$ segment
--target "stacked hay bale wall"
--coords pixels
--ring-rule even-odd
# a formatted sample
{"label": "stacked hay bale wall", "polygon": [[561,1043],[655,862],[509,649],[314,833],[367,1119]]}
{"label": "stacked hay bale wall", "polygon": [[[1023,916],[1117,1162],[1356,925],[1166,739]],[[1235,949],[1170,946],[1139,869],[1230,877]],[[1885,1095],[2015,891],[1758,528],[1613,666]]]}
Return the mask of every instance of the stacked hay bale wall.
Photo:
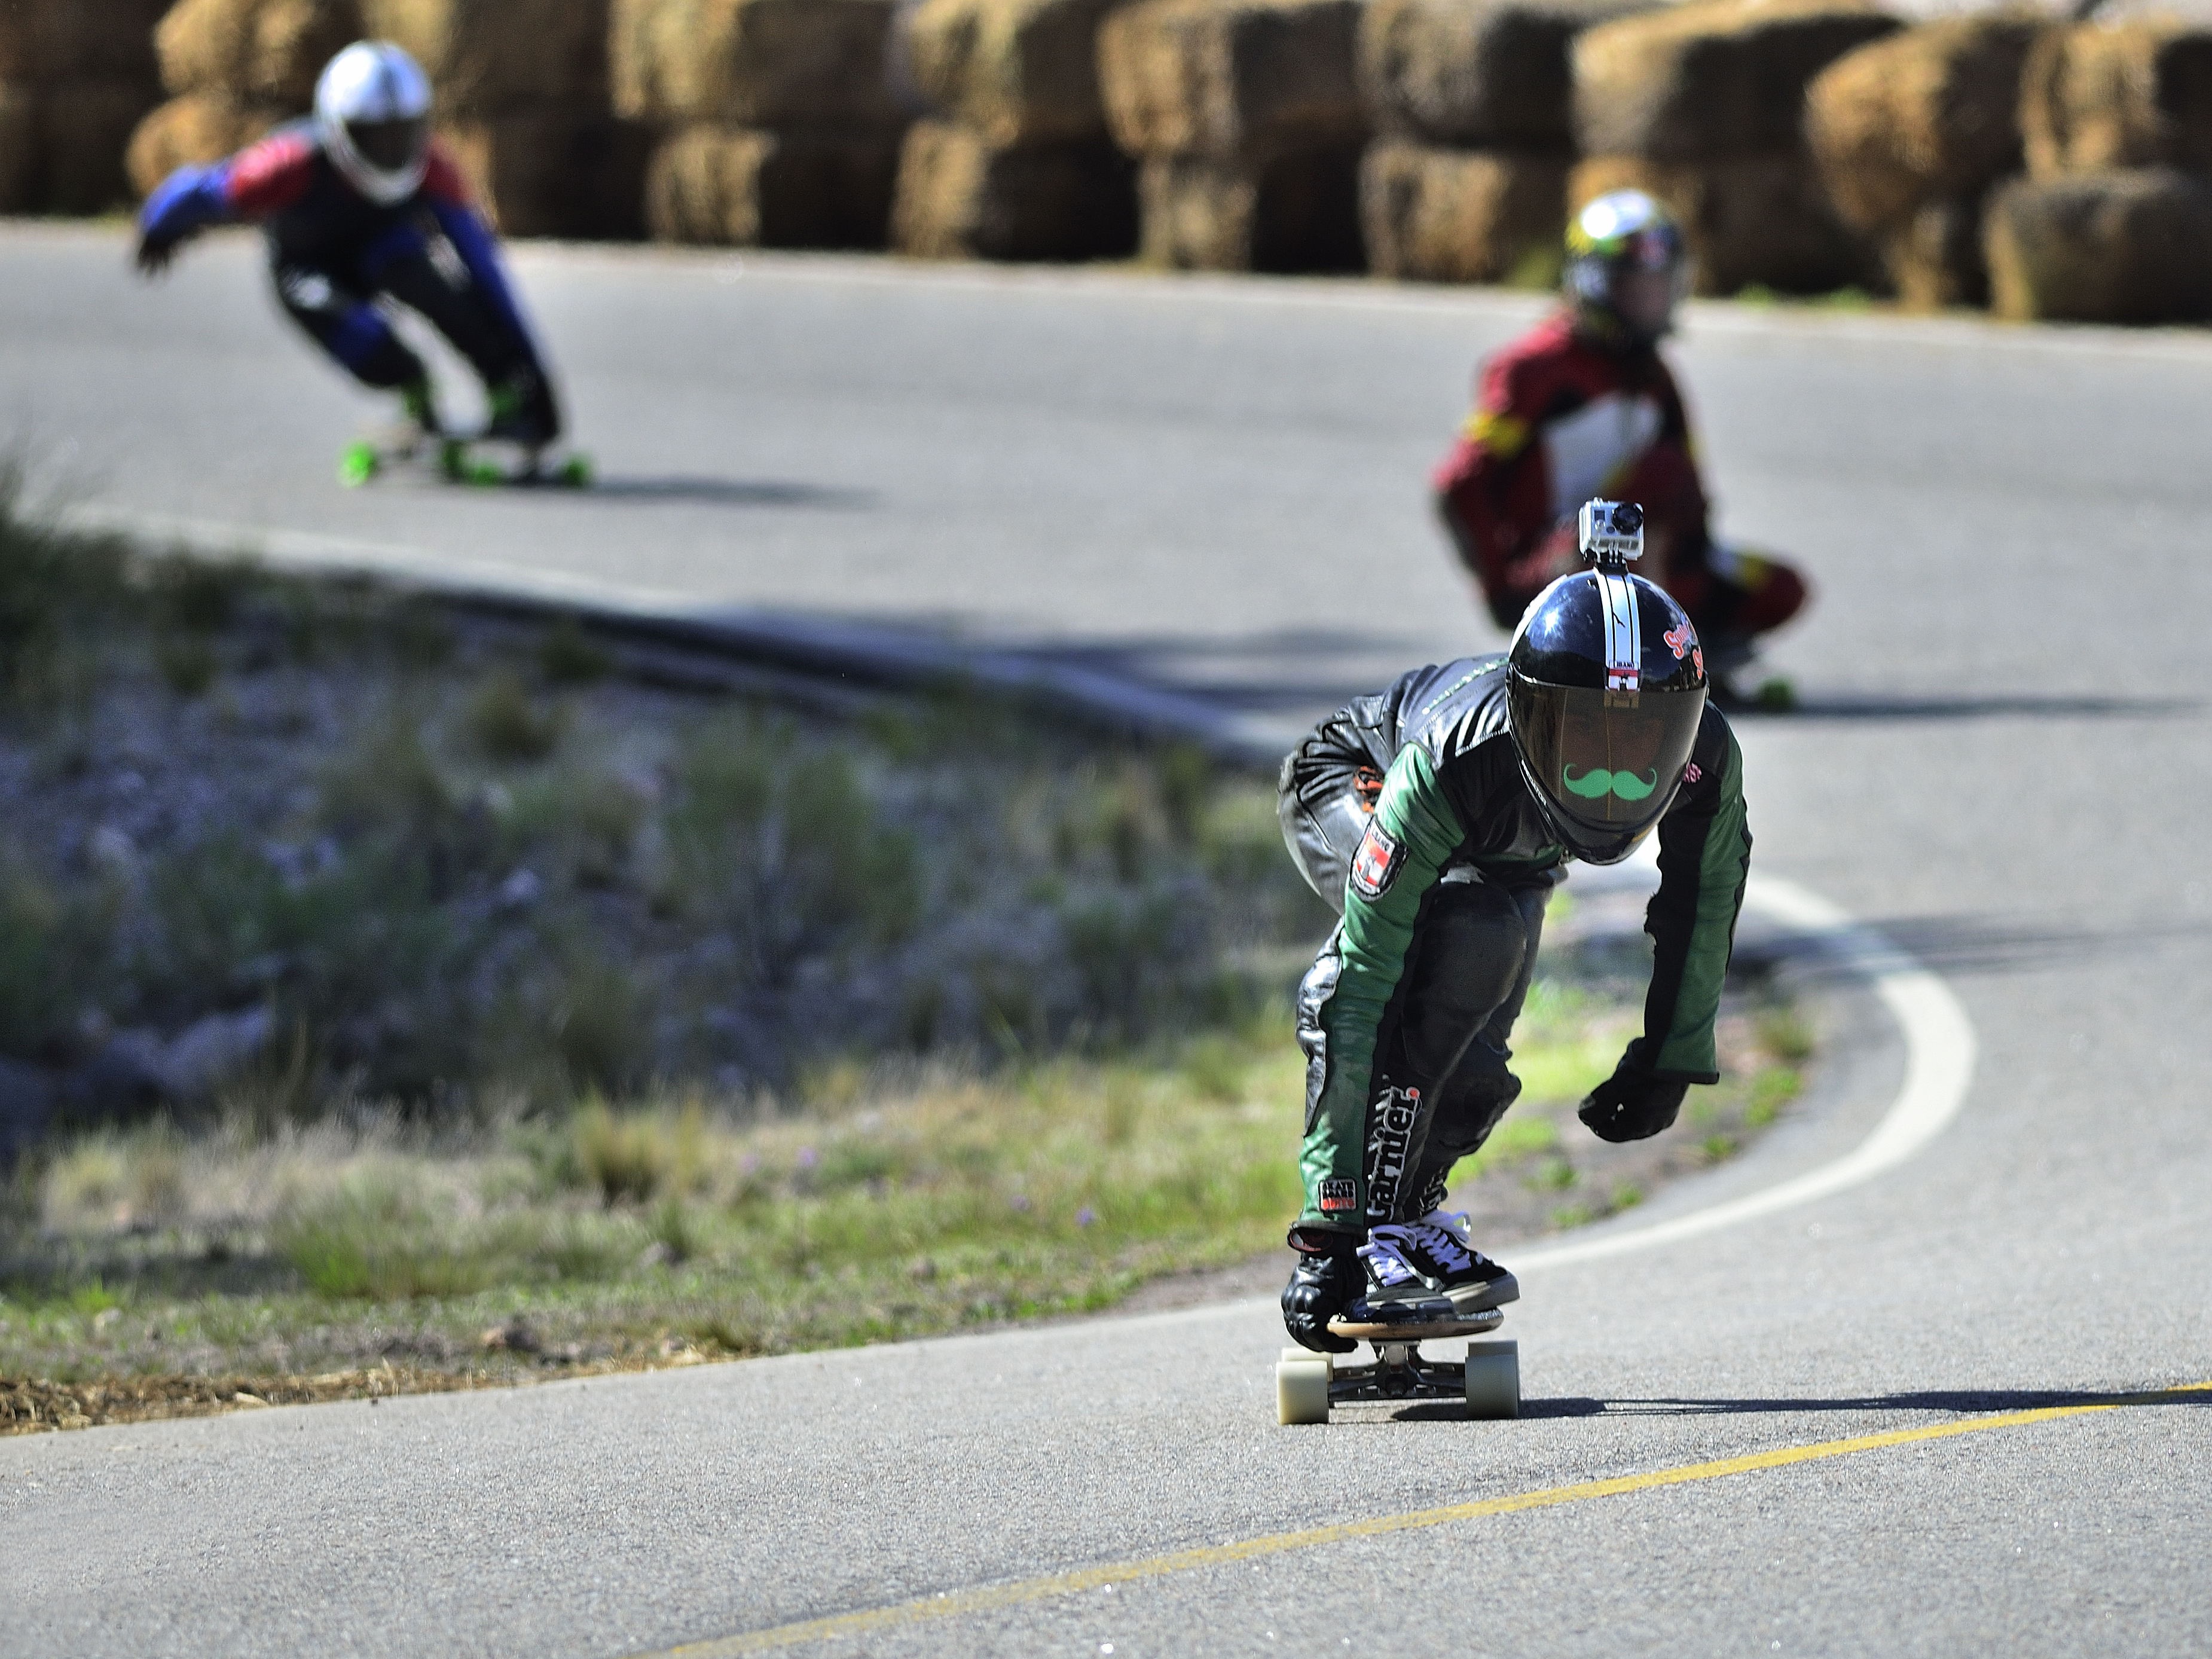
{"label": "stacked hay bale wall", "polygon": [[1557,276],[1573,145],[1571,109],[1571,42],[1584,27],[1641,9],[1639,0],[1369,0],[1359,32],[1358,80],[1377,137],[1363,160],[1360,189],[1363,228],[1371,270],[1385,276],[1442,282],[1501,282],[1547,287]]}
{"label": "stacked hay bale wall", "polygon": [[924,0],[904,18],[900,44],[915,85],[933,112],[908,131],[901,153],[891,223],[891,246],[915,257],[1060,259],[1115,257],[1133,252],[1137,230],[1133,168],[1109,139],[1097,73],[1097,31],[1112,0]]}
{"label": "stacked hay bale wall", "polygon": [[500,229],[507,235],[619,239],[641,234],[643,181],[650,137],[643,127],[617,117],[611,102],[608,0],[359,0],[363,33],[399,44],[420,62],[436,88],[439,131]]}
{"label": "stacked hay bale wall", "polygon": [[1141,0],[1109,16],[1098,35],[1101,88],[1114,140],[1139,163],[1140,252],[1150,262],[1178,268],[1291,270],[1353,270],[1364,265],[1358,210],[1358,167],[1367,130],[1354,72],[1357,0]]}
{"label": "stacked hay bale wall", "polygon": [[151,38],[164,0],[12,0],[0,7],[0,212],[98,212],[128,202],[124,157],[131,131],[161,96]]}
{"label": "stacked hay bale wall", "polygon": [[2212,28],[2172,18],[2147,18],[2109,25],[2093,23],[2051,33],[2040,41],[2028,64],[2021,108],[2027,168],[2032,179],[2055,179],[2125,168],[2169,166],[2193,173],[2212,173]]}
{"label": "stacked hay bale wall", "polygon": [[254,140],[274,126],[309,111],[316,77],[331,56],[363,32],[356,0],[180,0],[161,21],[155,36],[163,86],[172,97],[146,118],[131,138],[126,162],[131,185],[143,198],[178,166],[214,162]]}
{"label": "stacked hay bale wall", "polygon": [[2212,319],[2212,185],[2172,168],[2118,169],[2047,180],[2018,179],[1997,191],[1990,201],[1984,232],[1993,309],[2006,318],[2148,324]]}
{"label": "stacked hay bale wall", "polygon": [[2207,179],[2212,179],[2212,28],[2173,18],[2152,17],[2051,30],[2039,39],[2026,63],[2020,113],[2027,176],[1994,195],[1982,227],[1993,310],[2008,318],[2141,323],[2205,319],[2212,315],[2212,245],[2207,245]]}
{"label": "stacked hay bale wall", "polygon": [[613,0],[611,44],[614,105],[623,116],[652,125],[658,133],[645,183],[645,218],[652,235],[672,241],[789,246],[874,247],[885,244],[899,140],[908,115],[890,87],[892,0]]}
{"label": "stacked hay bale wall", "polygon": [[494,224],[510,236],[622,237],[639,234],[646,143],[642,131],[616,118],[610,106],[605,0],[180,0],[161,21],[156,37],[164,84],[173,96],[140,126],[130,148],[131,180],[143,196],[178,165],[220,159],[282,122],[308,112],[319,70],[346,43],[366,37],[394,40],[420,62],[433,82],[439,136],[462,168]]}
{"label": "stacked hay bale wall", "polygon": [[1637,186],[1661,198],[1682,221],[1697,263],[1698,291],[1721,295],[1755,284],[1790,292],[1817,292],[1880,279],[1871,249],[1838,218],[1802,142],[1806,85],[1838,57],[1895,31],[1897,21],[1860,0],[1697,0],[1591,28],[1578,37],[1572,50],[1575,123],[1584,159],[1570,181],[1570,210],[1610,189]]}
{"label": "stacked hay bale wall", "polygon": [[1979,231],[1984,197],[1993,185],[2021,167],[2021,136],[2019,117],[2025,64],[2050,25],[2032,14],[2002,12],[1945,20],[1904,32],[1850,52],[1821,73],[1807,91],[1808,141],[1832,201],[1846,223],[1876,242],[1894,292],[1908,307],[1926,310],[1984,302],[1988,288]]}

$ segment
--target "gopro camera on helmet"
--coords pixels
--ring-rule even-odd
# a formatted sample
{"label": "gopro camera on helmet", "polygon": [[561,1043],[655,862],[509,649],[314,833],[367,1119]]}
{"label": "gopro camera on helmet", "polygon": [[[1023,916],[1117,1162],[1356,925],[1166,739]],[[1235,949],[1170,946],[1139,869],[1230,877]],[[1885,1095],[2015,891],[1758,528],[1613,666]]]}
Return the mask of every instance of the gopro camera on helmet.
{"label": "gopro camera on helmet", "polygon": [[1644,514],[1638,503],[1613,502],[1593,499],[1579,509],[1578,538],[1581,552],[1602,568],[1617,568],[1640,557],[1644,550]]}
{"label": "gopro camera on helmet", "polygon": [[1643,550],[1644,513],[1634,503],[1592,500],[1579,509],[1579,541],[1595,567],[1560,577],[1539,595],[1522,618],[1510,653],[1509,720],[1524,781],[1559,842],[1583,860],[1609,865],[1627,857],[1668,811],[1680,787],[1698,734],[1708,696],[1704,654],[1688,617],[1664,591],[1627,568]]}

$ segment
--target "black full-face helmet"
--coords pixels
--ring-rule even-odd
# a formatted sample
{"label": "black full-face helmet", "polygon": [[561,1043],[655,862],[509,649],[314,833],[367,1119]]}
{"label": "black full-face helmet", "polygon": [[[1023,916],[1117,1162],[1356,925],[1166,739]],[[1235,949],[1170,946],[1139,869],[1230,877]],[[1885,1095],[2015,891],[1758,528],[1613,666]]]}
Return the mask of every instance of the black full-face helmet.
{"label": "black full-face helmet", "polygon": [[1595,864],[1613,864],[1628,857],[1673,803],[1694,744],[1708,696],[1702,647],[1685,612],[1656,586],[1628,573],[1620,559],[1601,559],[1597,568],[1559,578],[1528,608],[1510,647],[1509,718],[1523,778],[1554,832],[1576,857]]}

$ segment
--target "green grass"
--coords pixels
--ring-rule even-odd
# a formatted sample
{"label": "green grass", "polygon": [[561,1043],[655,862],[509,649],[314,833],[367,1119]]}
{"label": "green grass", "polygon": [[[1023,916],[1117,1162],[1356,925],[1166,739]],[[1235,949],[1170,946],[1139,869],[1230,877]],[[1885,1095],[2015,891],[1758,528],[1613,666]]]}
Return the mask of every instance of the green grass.
{"label": "green grass", "polygon": [[[36,1225],[17,1234],[0,1310],[0,1373],[67,1376],[167,1369],[182,1352],[236,1370],[281,1352],[291,1372],[374,1361],[396,1323],[462,1368],[487,1364],[480,1331],[520,1315],[570,1360],[650,1357],[672,1336],[722,1352],[758,1352],[951,1329],[981,1322],[1103,1307],[1160,1271],[1233,1261],[1277,1242],[1298,1200],[1294,1161],[1300,1063],[1284,1029],[1208,1039],[1209,1093],[1189,1091],[1186,1052],[1109,1063],[1068,1058],[1004,1074],[865,1075],[843,1103],[791,1114],[758,1103],[738,1113],[692,1098],[614,1106],[590,1097],[564,1118],[517,1120],[456,1141],[392,1120],[360,1132],[326,1127],[261,1137],[236,1124],[181,1143],[166,1129],[88,1136],[53,1157],[29,1199]],[[121,1213],[160,1156],[185,1194],[153,1229]]]}
{"label": "green grass", "polygon": [[[262,1103],[312,1115],[362,1096],[419,1112],[475,1114],[516,1093],[550,1110],[585,1088],[778,1089],[838,1054],[898,1054],[1015,1065],[1070,1049],[1096,1055],[1200,1034],[1279,995],[1327,919],[1282,855],[1268,781],[1187,748],[1103,738],[956,684],[831,714],[643,685],[572,618],[538,629],[490,622],[360,582],[294,580],[56,531],[20,510],[0,475],[0,740],[32,757],[0,832],[0,1057],[67,1067],[118,1029],[173,1037],[206,1017],[265,1006],[302,1062]],[[126,795],[167,810],[129,811],[130,836],[105,818]]]}
{"label": "green grass", "polygon": [[504,667],[490,675],[471,696],[465,714],[468,735],[479,755],[494,762],[524,763],[543,760],[555,751],[565,723],[560,709],[543,706],[517,670]]}
{"label": "green grass", "polygon": [[[1277,1247],[1301,1200],[1295,1161],[1303,1109],[1303,1064],[1282,1013],[1109,1059],[1069,1054],[995,1068],[836,1059],[810,1067],[790,1097],[585,1094],[568,1109],[443,1126],[383,1112],[306,1126],[234,1118],[190,1132],[159,1123],[75,1136],[17,1182],[0,1282],[0,1376],[310,1375],[372,1367],[395,1353],[427,1376],[509,1376],[704,1354],[754,1354],[928,1334],[1013,1319],[1099,1310],[1161,1273],[1235,1263]],[[1455,1202],[1530,1231],[1577,1225],[1639,1203],[1655,1179],[1729,1155],[1747,1138],[1747,1102],[1779,1110],[1800,1074],[1744,1048],[1753,1078],[1711,1092],[1705,1133],[1634,1149],[1647,1163],[1625,1165],[1571,1121],[1589,1040],[1565,1009],[1600,1020],[1632,1018],[1632,1011],[1587,1006],[1592,992],[1547,986],[1516,1054],[1528,1071],[1579,1079],[1560,1096],[1525,1095],[1484,1149],[1454,1174]],[[1735,1013],[1730,1042],[1748,1043],[1757,1016]]]}
{"label": "green grass", "polygon": [[[0,1186],[0,1376],[307,1376],[392,1365],[417,1378],[505,1375],[867,1341],[1108,1306],[1147,1279],[1273,1249],[1296,1208],[1304,1079],[1285,1002],[1328,918],[1283,854],[1269,779],[1223,769],[1197,750],[1093,738],[957,684],[832,715],[644,686],[574,624],[500,628],[358,582],[302,583],[50,532],[15,512],[0,477],[0,739],[21,759],[13,823],[0,833],[0,1056],[58,1070],[82,1064],[117,1030],[167,1038],[210,1015],[266,1008],[275,1037],[210,1095],[64,1127]],[[1597,1148],[1571,1116],[1637,1024],[1632,945],[1536,983],[1514,1042],[1526,1093],[1454,1186],[1495,1238],[1613,1212],[1673,1172],[1724,1157],[1794,1099],[1814,1034],[1786,1004],[1756,994],[1723,1024],[1729,1085],[1698,1094],[1662,1159]],[[105,800],[189,802],[111,823]]]}

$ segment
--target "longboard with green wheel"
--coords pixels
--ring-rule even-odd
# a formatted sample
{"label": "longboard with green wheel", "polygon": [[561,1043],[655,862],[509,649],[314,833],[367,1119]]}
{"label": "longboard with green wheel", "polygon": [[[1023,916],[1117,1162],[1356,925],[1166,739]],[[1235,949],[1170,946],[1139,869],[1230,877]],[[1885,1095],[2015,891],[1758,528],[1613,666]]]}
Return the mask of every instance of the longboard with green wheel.
{"label": "longboard with green wheel", "polygon": [[[1472,1309],[1446,1295],[1419,1295],[1387,1299],[1370,1297],[1330,1322],[1334,1334],[1368,1344],[1372,1357],[1366,1361],[1291,1346],[1283,1350],[1275,1371],[1279,1422],[1285,1425],[1326,1425],[1335,1406],[1358,1404],[1401,1405],[1431,1401],[1462,1401],[1470,1419],[1516,1419],[1521,1408],[1516,1341],[1492,1338],[1504,1317],[1500,1308]],[[1423,1342],[1468,1339],[1465,1358],[1456,1360],[1423,1353]]]}
{"label": "longboard with green wheel", "polygon": [[[408,469],[447,483],[477,487],[522,487],[588,488],[595,477],[589,458],[577,451],[556,457],[477,434],[454,434],[434,441],[419,440],[401,443],[383,443],[364,439],[349,444],[341,454],[337,469],[338,482],[349,488],[362,487],[389,473]],[[487,454],[487,447],[513,454]]]}

